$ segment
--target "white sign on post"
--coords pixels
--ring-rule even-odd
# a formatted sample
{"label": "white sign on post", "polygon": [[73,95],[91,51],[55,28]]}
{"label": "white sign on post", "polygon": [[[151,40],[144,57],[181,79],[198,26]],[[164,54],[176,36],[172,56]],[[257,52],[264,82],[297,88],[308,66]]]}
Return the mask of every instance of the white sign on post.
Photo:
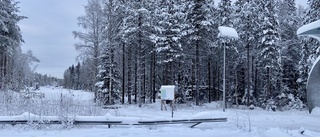
{"label": "white sign on post", "polygon": [[161,100],[174,100],[174,96],[175,86],[173,85],[167,85],[165,86],[161,86],[160,90],[161,92]]}

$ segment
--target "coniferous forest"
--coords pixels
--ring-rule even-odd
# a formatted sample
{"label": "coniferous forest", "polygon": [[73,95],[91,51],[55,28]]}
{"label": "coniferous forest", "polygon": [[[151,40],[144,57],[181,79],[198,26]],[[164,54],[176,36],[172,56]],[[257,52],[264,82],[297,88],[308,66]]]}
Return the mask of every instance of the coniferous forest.
{"label": "coniferous forest", "polygon": [[[213,0],[129,0],[118,1],[114,0],[89,0],[85,8],[85,15],[78,17],[78,25],[84,31],[74,31],[73,36],[82,41],[75,44],[76,49],[81,53],[78,57],[82,62],[68,68],[65,72],[65,87],[75,89],[85,89],[95,92],[95,100],[103,104],[126,103],[133,103],[140,104],[154,102],[157,97],[161,85],[177,85],[179,89],[175,96],[178,103],[193,103],[197,105],[208,102],[222,100],[223,64],[223,44],[226,44],[226,96],[228,104],[237,105],[252,105],[264,108],[269,108],[275,106],[279,109],[290,108],[302,108],[306,103],[306,84],[309,71],[313,62],[318,55],[319,42],[310,38],[298,37],[296,33],[297,29],[303,25],[311,22],[320,19],[320,1],[314,0],[308,0],[309,7],[297,6],[294,0],[270,0],[260,1],[238,0],[234,1],[224,0],[217,2]],[[218,26],[226,26],[235,28],[240,36],[239,40],[218,38]]]}
{"label": "coniferous forest", "polygon": [[[85,14],[77,18],[80,32],[76,30],[72,32],[74,38],[81,41],[73,46],[81,54],[76,58],[80,61],[66,69],[62,83],[65,88],[87,90],[95,93],[95,101],[102,105],[119,104],[142,104],[155,102],[161,85],[175,85],[179,87],[176,97],[176,102],[199,105],[209,102],[222,100],[223,78],[223,45],[226,44],[226,92],[227,104],[234,105],[253,105],[258,107],[267,108],[275,106],[279,109],[293,108],[300,109],[306,105],[306,84],[309,71],[319,54],[319,42],[311,38],[296,36],[297,29],[303,25],[320,19],[320,0],[308,0],[308,7],[296,5],[295,0],[267,0],[261,1],[239,0],[223,0],[219,1],[209,0],[89,0],[84,7]],[[19,15],[18,3],[11,0],[1,0],[0,5],[0,56],[0,89],[4,91],[11,90],[18,91],[27,85],[31,86],[35,84],[46,85],[53,82],[61,82],[58,79],[35,73],[31,63],[40,61],[29,51],[23,54],[21,47],[23,40],[18,23],[27,17]],[[226,26],[235,28],[239,35],[240,39],[227,39],[218,37],[218,26]]]}

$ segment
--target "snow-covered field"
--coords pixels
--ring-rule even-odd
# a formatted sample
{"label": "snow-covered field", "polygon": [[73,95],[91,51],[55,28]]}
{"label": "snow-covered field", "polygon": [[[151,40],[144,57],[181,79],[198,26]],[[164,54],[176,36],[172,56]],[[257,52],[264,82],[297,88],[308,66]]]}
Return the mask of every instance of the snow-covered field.
{"label": "snow-covered field", "polygon": [[[302,111],[295,110],[280,112],[267,111],[259,109],[252,110],[236,109],[227,109],[226,112],[222,112],[219,104],[215,103],[207,104],[200,107],[196,106],[177,105],[177,111],[175,111],[173,119],[207,118],[220,118],[224,117],[228,118],[228,122],[214,123],[202,123],[194,128],[190,128],[191,124],[161,125],[151,125],[147,126],[143,125],[119,125],[108,128],[105,126],[86,126],[82,125],[69,128],[64,128],[57,126],[49,126],[38,128],[32,127],[28,127],[25,125],[18,125],[14,126],[8,125],[4,125],[0,126],[0,136],[7,137],[73,137],[71,136],[80,137],[147,137],[154,136],[177,137],[181,136],[186,137],[198,137],[202,136],[225,137],[320,137],[320,108],[316,108],[311,115],[306,110]],[[101,110],[102,115],[98,117],[85,117],[85,118],[98,119],[121,120],[127,123],[135,122],[138,120],[160,120],[171,119],[171,111],[161,111],[159,102],[156,103],[145,105],[140,108],[136,105],[130,105],[119,106],[119,109],[107,109]],[[63,94],[70,95],[74,100],[83,101],[92,101],[92,94],[87,92],[66,90],[65,89],[46,87],[41,87],[40,92],[45,93],[45,100],[57,99]],[[80,119],[84,116],[74,116],[74,118]]]}

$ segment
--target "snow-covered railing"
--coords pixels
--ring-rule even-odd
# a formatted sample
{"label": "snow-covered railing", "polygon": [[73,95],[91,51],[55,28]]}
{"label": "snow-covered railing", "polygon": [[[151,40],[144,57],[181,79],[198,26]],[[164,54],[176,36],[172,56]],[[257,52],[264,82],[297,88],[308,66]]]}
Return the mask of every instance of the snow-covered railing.
{"label": "snow-covered railing", "polygon": [[155,125],[176,124],[192,124],[190,127],[192,128],[202,123],[215,122],[226,122],[228,118],[206,118],[184,119],[168,119],[158,120],[160,119],[154,120],[141,120],[141,118],[135,117],[116,117],[108,118],[108,116],[79,116],[72,119],[72,118],[64,120],[62,120],[57,116],[44,116],[40,117],[36,115],[28,113],[24,113],[24,114],[16,116],[0,116],[0,124],[8,124],[12,125],[23,124],[62,124],[67,123],[75,125],[107,125],[110,129],[111,125]]}
{"label": "snow-covered railing", "polygon": [[190,127],[192,128],[202,123],[215,122],[227,122],[227,118],[209,118],[207,119],[182,119],[170,120],[166,120],[150,121],[138,121],[138,124],[136,125],[154,125],[171,124],[193,124]]}

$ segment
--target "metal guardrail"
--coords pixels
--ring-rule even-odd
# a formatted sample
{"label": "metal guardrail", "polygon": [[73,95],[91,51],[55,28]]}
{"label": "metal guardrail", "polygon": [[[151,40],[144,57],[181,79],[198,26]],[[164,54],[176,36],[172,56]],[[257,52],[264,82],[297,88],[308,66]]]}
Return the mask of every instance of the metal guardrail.
{"label": "metal guardrail", "polygon": [[138,124],[136,125],[152,125],[169,124],[194,124],[190,126],[192,128],[202,123],[215,122],[227,122],[227,118],[213,118],[211,119],[188,119],[172,120],[168,120],[152,121],[138,121]]}
{"label": "metal guardrail", "polygon": [[42,121],[35,120],[31,121],[27,120],[2,120],[1,119],[0,124],[9,124],[13,125],[22,124],[29,124],[33,123],[44,124],[61,124],[64,122],[60,121],[50,121],[46,120]]}
{"label": "metal guardrail", "polygon": [[[217,122],[227,122],[227,118],[213,118],[211,119],[183,119],[171,120],[167,120],[147,121],[138,121],[138,122],[133,124],[123,123],[123,121],[108,121],[110,120],[104,121],[90,121],[78,120],[68,121],[68,123],[69,122],[75,125],[108,125],[108,129],[109,127],[110,129],[111,125],[156,125],[175,124],[192,124],[190,127],[192,128],[202,123]],[[55,120],[40,120],[42,121],[34,120],[31,121],[27,120],[0,120],[0,124],[9,124],[13,125],[22,124],[30,124],[34,123],[39,124],[62,124],[66,122],[67,122],[67,121]]]}

